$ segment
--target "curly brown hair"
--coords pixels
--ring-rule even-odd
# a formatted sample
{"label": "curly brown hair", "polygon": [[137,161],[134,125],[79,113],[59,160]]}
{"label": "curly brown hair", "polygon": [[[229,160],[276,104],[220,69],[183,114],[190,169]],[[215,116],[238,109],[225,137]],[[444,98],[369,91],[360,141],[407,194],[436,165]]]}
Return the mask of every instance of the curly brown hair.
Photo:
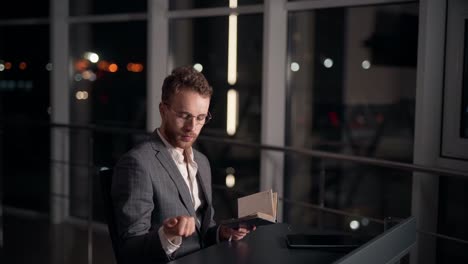
{"label": "curly brown hair", "polygon": [[170,75],[166,77],[163,83],[162,90],[162,102],[169,102],[173,95],[174,95],[185,89],[196,92],[202,96],[211,98],[213,90],[206,79],[202,73],[197,71],[191,66],[180,66],[182,67],[175,68]]}

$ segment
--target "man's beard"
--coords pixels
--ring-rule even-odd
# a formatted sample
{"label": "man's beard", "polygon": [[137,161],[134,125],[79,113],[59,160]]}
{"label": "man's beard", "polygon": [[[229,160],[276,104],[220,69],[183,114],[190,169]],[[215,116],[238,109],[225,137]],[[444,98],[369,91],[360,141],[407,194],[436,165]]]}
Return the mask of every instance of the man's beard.
{"label": "man's beard", "polygon": [[192,147],[193,143],[194,143],[198,136],[194,133],[189,133],[185,134],[188,135],[192,137],[192,140],[188,142],[185,142],[180,139],[181,134],[180,136],[179,132],[177,132],[170,130],[171,131],[166,131],[166,136],[168,141],[172,146],[184,149],[188,149],[188,148]]}

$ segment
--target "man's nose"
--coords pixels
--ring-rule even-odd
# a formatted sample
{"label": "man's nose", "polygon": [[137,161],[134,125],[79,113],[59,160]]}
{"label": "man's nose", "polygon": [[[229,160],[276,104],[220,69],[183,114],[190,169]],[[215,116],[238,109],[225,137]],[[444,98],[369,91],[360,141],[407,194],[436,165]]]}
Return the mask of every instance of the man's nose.
{"label": "man's nose", "polygon": [[191,117],[191,118],[186,120],[184,124],[184,127],[188,130],[192,130],[196,127],[197,123],[196,125],[197,120],[196,122],[196,117]]}

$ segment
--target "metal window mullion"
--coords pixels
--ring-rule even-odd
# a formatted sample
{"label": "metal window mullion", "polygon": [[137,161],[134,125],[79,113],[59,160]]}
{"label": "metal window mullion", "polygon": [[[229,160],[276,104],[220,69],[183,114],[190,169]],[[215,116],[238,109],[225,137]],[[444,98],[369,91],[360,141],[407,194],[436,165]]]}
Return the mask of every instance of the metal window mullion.
{"label": "metal window mullion", "polygon": [[201,17],[222,16],[226,16],[234,13],[239,15],[246,14],[251,14],[262,13],[264,6],[260,4],[258,5],[254,5],[240,6],[236,8],[223,7],[209,8],[199,8],[193,9],[177,10],[169,11],[168,14],[169,19],[178,18],[190,18]]}
{"label": "metal window mullion", "polygon": [[[53,68],[50,75],[51,81],[50,93],[51,115],[51,122],[54,123],[68,124],[70,120],[70,104],[69,100],[70,96],[69,82],[68,79],[69,73],[68,69],[69,47],[69,29],[67,21],[68,11],[68,0],[51,0],[51,10],[50,39],[51,43],[50,48],[51,59]],[[51,222],[55,224],[62,223],[69,215],[69,130],[62,128],[51,128],[51,160],[62,160],[66,162],[62,163],[51,163],[50,200]]]}
{"label": "metal window mullion", "polygon": [[122,14],[97,15],[76,16],[70,17],[68,19],[69,24],[88,23],[101,23],[120,22],[139,21],[143,21],[147,19],[147,13],[124,13]]}
{"label": "metal window mullion", "polygon": [[[265,1],[264,18],[263,47],[262,103],[262,115],[261,138],[262,144],[284,146],[285,120],[285,111],[286,103],[285,99],[286,89],[286,76],[285,72],[286,66],[287,32],[287,12],[285,8],[285,0]],[[272,189],[277,192],[279,196],[283,197],[283,187],[284,153],[263,150],[261,153],[260,190]],[[278,207],[278,220],[282,221],[282,206]]]}
{"label": "metal window mullion", "polygon": [[164,79],[167,74],[168,49],[169,31],[168,26],[169,24],[167,15],[168,11],[168,0],[148,0],[148,45],[147,49],[148,53],[147,90],[147,118],[146,127],[147,131],[152,131],[159,126],[161,121],[159,113],[159,103],[161,99],[161,87]]}
{"label": "metal window mullion", "polygon": [[[414,158],[414,163],[423,166],[430,166],[436,164],[440,151],[441,126],[444,70],[446,11],[446,1],[430,0],[421,0],[419,8],[419,22],[417,76],[415,115]],[[436,233],[437,229],[438,209],[439,198],[438,194],[439,184],[439,176],[435,174],[416,172],[413,175],[412,198],[412,215],[416,217],[418,229]],[[411,255],[411,263],[436,263],[436,253],[437,243],[436,238],[432,238],[419,234],[417,234],[417,243]]]}
{"label": "metal window mullion", "polygon": [[10,19],[0,20],[0,26],[15,26],[34,25],[47,25],[50,23],[50,19],[48,18],[27,18],[23,19]]}
{"label": "metal window mullion", "polygon": [[410,2],[418,2],[415,0],[318,0],[312,1],[304,1],[290,2],[286,3],[286,9],[289,11],[301,11],[315,9],[326,8],[341,7],[360,6],[367,5],[388,4],[392,4]]}

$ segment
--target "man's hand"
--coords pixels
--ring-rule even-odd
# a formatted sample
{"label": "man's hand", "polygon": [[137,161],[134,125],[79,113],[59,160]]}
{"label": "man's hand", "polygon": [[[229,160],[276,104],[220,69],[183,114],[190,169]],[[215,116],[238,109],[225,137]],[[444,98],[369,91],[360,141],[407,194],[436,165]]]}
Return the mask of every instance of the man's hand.
{"label": "man's hand", "polygon": [[253,231],[257,228],[254,226],[250,229],[243,227],[238,228],[240,229],[234,229],[221,225],[220,227],[219,234],[220,240],[240,240],[246,236],[250,231]]}
{"label": "man's hand", "polygon": [[167,218],[163,223],[163,230],[167,237],[171,240],[176,236],[187,237],[191,236],[195,231],[196,226],[195,225],[195,221],[194,217],[188,216],[176,216],[178,217],[171,218]]}

